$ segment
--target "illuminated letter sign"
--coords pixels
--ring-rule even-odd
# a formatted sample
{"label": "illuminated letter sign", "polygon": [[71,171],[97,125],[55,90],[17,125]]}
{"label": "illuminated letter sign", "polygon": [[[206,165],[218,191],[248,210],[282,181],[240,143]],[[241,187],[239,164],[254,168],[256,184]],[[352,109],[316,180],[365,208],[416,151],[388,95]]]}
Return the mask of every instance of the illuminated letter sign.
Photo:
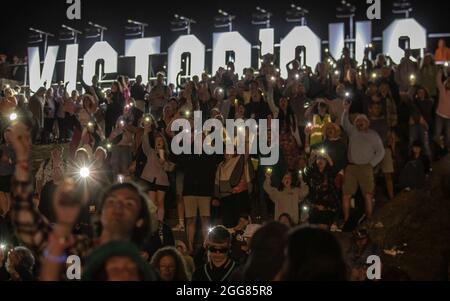
{"label": "illuminated letter sign", "polygon": [[194,35],[186,35],[184,36],[180,36],[170,47],[168,51],[168,83],[176,83],[177,76],[181,69],[182,59],[181,57],[183,53],[190,53],[191,72],[190,76],[194,76],[196,75],[200,77],[204,71],[205,67],[205,45]]}
{"label": "illuminated letter sign", "polygon": [[329,52],[333,58],[338,59],[340,58],[342,51],[342,50],[345,46],[345,30],[344,23],[331,23],[333,24],[329,24]]}
{"label": "illuminated letter sign", "polygon": [[144,83],[147,83],[149,76],[149,55],[160,54],[160,47],[161,37],[150,37],[152,38],[147,38],[126,40],[125,47],[125,56],[130,57],[135,57],[135,76],[136,78],[139,74],[142,78]]}
{"label": "illuminated letter sign", "polygon": [[362,63],[364,56],[364,51],[366,47],[366,46],[370,44],[372,40],[372,23],[369,21],[366,21],[362,22],[356,22],[356,55],[355,59],[360,63]]}
{"label": "illuminated letter sign", "polygon": [[65,82],[69,82],[67,89],[68,89],[69,94],[74,90],[76,89],[77,76],[78,60],[78,55],[79,45],[77,44],[66,45],[65,69],[64,74],[64,80]]}
{"label": "illuminated letter sign", "polygon": [[[282,77],[287,78],[286,64],[294,59],[298,48],[302,47],[304,57],[302,62],[313,68],[321,61],[322,41],[308,26],[296,26],[280,42],[279,64]],[[185,35],[178,38],[168,49],[167,83],[176,83],[177,76],[183,68],[182,57],[186,52],[190,54],[185,74],[189,77],[201,75],[205,69],[205,46],[195,35]],[[213,33],[212,74],[220,67],[226,67],[228,53],[233,51],[236,74],[241,75],[244,68],[252,67],[252,45],[238,32]],[[389,54],[395,63],[399,63],[404,54],[399,44],[401,38],[406,38],[410,41],[407,46],[411,49],[421,49],[423,57],[423,51],[427,46],[427,30],[414,19],[398,19],[391,23],[389,27],[383,32],[383,53]],[[28,48],[30,91],[37,91],[45,82],[52,83],[59,47],[50,45],[47,50],[41,72],[41,65],[39,47],[32,47]],[[145,84],[149,77],[149,56],[159,54],[161,50],[161,37],[133,39],[125,40],[125,57],[135,57],[135,76],[141,75]],[[84,56],[83,69],[83,81],[90,86],[98,60],[104,60],[104,68],[103,73],[118,73],[118,53],[106,42],[101,41],[94,44]],[[66,45],[64,81],[69,82],[68,89],[73,90],[77,88],[76,84],[79,50],[79,44]],[[372,42],[372,25],[371,21],[356,22],[355,49],[355,59],[361,64],[363,60],[365,47]],[[329,27],[329,52],[336,59],[340,58],[341,51],[345,44],[345,27],[343,23],[331,23]],[[259,29],[260,55],[274,54],[274,28]],[[262,65],[258,58],[258,66]]]}
{"label": "illuminated letter sign", "polygon": [[49,86],[52,82],[59,46],[49,46],[44,61],[43,69],[41,75],[40,60],[40,56],[39,47],[32,47],[28,49],[29,66],[29,70],[30,90],[35,93],[39,88],[43,86],[44,82],[48,82]]}
{"label": "illuminated letter sign", "polygon": [[95,67],[97,61],[103,59],[104,61],[104,73],[117,73],[118,55],[116,51],[111,47],[109,43],[105,42],[96,42],[89,50],[84,57],[83,80],[88,85],[92,85],[92,78],[95,73]]}
{"label": "illuminated letter sign", "polygon": [[[272,28],[269,28],[265,29],[260,29],[259,34],[260,47],[260,52],[261,56],[263,56],[267,54],[273,54],[274,52],[274,29]],[[260,68],[261,64],[261,63],[259,59],[258,60],[258,65]]]}
{"label": "illuminated letter sign", "polygon": [[409,37],[410,41],[409,49],[422,49],[426,48],[427,44],[427,34],[426,29],[419,24],[416,20],[412,19],[399,19],[392,22],[390,26],[384,31],[383,36],[383,40],[384,44],[383,51],[385,54],[389,54],[393,61],[398,64],[404,55],[404,51],[399,47],[399,39],[402,37]]}
{"label": "illuminated letter sign", "polygon": [[313,31],[308,27],[306,26],[294,27],[289,34],[281,41],[280,50],[280,61],[281,73],[282,77],[287,77],[287,72],[286,68],[282,68],[289,62],[295,58],[295,51],[298,46],[304,46],[306,50],[306,64],[314,68],[316,64],[320,62],[321,58],[321,41]]}
{"label": "illuminated letter sign", "polygon": [[240,33],[236,32],[228,32],[224,33],[213,33],[213,61],[212,65],[214,71],[221,67],[225,67],[226,63],[226,51],[234,51],[235,55],[235,70],[238,75],[242,75],[243,69],[251,66],[251,45]]}

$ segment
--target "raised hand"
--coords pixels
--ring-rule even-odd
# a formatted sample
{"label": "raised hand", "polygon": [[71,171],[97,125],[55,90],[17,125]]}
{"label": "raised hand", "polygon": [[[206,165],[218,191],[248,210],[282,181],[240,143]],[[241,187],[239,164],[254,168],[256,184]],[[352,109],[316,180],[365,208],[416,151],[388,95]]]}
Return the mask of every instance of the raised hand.
{"label": "raised hand", "polygon": [[343,105],[344,111],[347,112],[348,112],[352,104],[352,102],[348,100],[344,100]]}
{"label": "raised hand", "polygon": [[28,160],[31,150],[31,136],[29,128],[22,123],[19,122],[12,125],[10,130],[6,134],[15,152],[16,156],[18,162]]}

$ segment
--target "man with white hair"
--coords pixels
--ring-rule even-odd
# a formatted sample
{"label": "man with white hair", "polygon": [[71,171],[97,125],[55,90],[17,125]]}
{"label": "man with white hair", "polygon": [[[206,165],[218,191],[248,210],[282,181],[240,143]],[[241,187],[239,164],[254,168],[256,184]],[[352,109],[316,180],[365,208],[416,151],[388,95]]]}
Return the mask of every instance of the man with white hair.
{"label": "man with white hair", "polygon": [[373,195],[375,186],[373,169],[383,160],[385,154],[385,150],[381,139],[377,133],[369,128],[370,122],[366,115],[358,115],[354,121],[354,126],[349,119],[349,114],[350,102],[344,102],[344,112],[342,116],[342,125],[349,138],[348,156],[349,164],[345,171],[343,191],[343,204],[344,222],[348,222],[350,215],[350,204],[351,198],[357,191],[358,187],[360,187],[364,197],[365,203],[365,211],[367,219],[371,220],[373,209]]}

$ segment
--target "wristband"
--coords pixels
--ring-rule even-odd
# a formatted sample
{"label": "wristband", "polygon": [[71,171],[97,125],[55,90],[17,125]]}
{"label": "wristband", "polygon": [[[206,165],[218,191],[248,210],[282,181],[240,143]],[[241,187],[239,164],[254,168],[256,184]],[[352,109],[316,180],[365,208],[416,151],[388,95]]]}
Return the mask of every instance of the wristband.
{"label": "wristband", "polygon": [[45,249],[43,253],[44,258],[47,260],[52,261],[50,262],[61,264],[66,263],[67,259],[67,256],[64,254],[60,256],[55,256],[50,254],[48,250],[49,249]]}

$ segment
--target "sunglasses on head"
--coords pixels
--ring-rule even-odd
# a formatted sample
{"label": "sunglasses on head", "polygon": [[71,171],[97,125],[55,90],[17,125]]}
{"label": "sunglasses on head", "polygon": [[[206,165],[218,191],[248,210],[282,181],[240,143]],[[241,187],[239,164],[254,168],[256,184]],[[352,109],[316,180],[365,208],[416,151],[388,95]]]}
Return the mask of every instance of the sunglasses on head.
{"label": "sunglasses on head", "polygon": [[208,249],[209,252],[214,253],[219,253],[224,254],[229,252],[229,248],[219,248],[211,246],[209,246]]}

